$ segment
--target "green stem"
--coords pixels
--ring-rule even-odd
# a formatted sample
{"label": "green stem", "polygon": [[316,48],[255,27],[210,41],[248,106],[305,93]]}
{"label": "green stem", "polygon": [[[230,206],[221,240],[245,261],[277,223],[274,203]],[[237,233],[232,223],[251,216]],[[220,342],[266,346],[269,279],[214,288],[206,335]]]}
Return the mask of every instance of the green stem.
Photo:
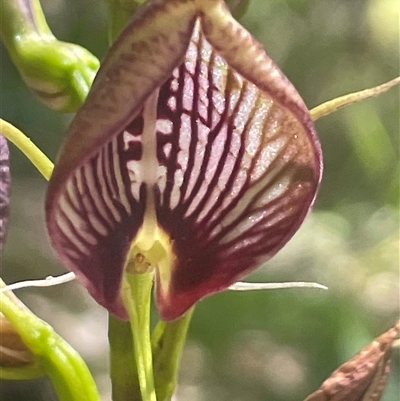
{"label": "green stem", "polygon": [[154,383],[152,353],[150,337],[150,307],[154,273],[135,274],[125,273],[125,279],[123,285],[123,298],[129,313],[131,327],[133,338],[134,358],[136,361],[138,375],[138,379],[143,401],[157,401]]}
{"label": "green stem", "polygon": [[31,0],[22,3],[18,1],[2,0],[0,3],[0,15],[1,19],[0,24],[0,34],[3,41],[12,55],[15,55],[15,48],[20,37],[30,34],[41,36],[53,37],[45,19],[39,0]]}
{"label": "green stem", "polygon": [[20,149],[34,165],[44,177],[47,180],[49,180],[53,170],[54,166],[50,160],[24,133],[15,127],[11,124],[1,119],[0,120],[0,134],[4,135],[7,139]]}
{"label": "green stem", "polygon": [[[24,342],[34,355],[37,363],[51,379],[60,401],[100,401],[100,397],[96,385],[90,372],[80,355],[53,330],[50,325],[40,319],[36,316],[10,292],[0,293],[0,310],[13,326],[19,334]],[[0,285],[2,288],[5,284],[0,280]]]}
{"label": "green stem", "polygon": [[191,319],[195,308],[191,308],[183,317],[171,322],[159,321],[152,335],[152,343],[154,363],[153,365],[155,382],[157,397],[159,401],[170,401],[176,387],[181,357]]}
{"label": "green stem", "polygon": [[110,348],[110,372],[112,387],[112,397],[113,401],[142,401],[141,397],[137,371],[134,355],[132,330],[129,322],[120,321],[110,314],[108,331]]}

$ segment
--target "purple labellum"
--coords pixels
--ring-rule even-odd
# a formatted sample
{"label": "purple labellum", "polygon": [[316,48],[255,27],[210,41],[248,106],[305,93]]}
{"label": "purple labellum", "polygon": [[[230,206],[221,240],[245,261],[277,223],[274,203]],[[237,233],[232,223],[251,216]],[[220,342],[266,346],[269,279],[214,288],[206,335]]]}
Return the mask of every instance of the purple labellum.
{"label": "purple labellum", "polygon": [[178,318],[201,298],[225,289],[251,272],[282,248],[299,227],[313,203],[321,176],[322,165],[320,148],[308,110],[292,85],[251,36],[232,18],[218,1],[216,10],[222,15],[210,14],[192,3],[177,0],[167,2],[153,1],[142,9],[114,45],[100,70],[88,99],[76,116],[50,182],[46,206],[49,233],[53,244],[63,262],[81,279],[95,299],[122,320],[128,317],[120,295],[121,282],[130,258],[143,257],[156,268],[156,298],[161,317],[167,320]]}
{"label": "purple labellum", "polygon": [[9,151],[7,141],[4,136],[0,135],[0,260],[1,258],[1,252],[2,252],[6,237],[8,225],[9,211],[10,194],[11,186],[11,180],[9,164]]}

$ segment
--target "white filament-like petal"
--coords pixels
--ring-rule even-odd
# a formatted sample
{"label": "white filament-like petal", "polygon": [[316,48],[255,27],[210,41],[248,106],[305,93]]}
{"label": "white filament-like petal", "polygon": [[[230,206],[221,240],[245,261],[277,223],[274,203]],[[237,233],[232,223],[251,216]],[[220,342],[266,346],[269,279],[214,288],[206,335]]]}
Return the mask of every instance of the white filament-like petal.
{"label": "white filament-like petal", "polygon": [[46,277],[45,279],[31,280],[24,281],[11,284],[4,287],[0,289],[0,293],[8,291],[12,291],[18,289],[32,287],[48,287],[57,285],[69,282],[75,280],[76,276],[73,272],[70,272],[56,277],[50,276]]}
{"label": "white filament-like petal", "polygon": [[299,288],[314,288],[327,290],[329,288],[319,283],[311,282],[293,282],[271,283],[255,283],[241,282],[237,282],[228,288],[229,290],[240,291],[263,290],[276,289]]}

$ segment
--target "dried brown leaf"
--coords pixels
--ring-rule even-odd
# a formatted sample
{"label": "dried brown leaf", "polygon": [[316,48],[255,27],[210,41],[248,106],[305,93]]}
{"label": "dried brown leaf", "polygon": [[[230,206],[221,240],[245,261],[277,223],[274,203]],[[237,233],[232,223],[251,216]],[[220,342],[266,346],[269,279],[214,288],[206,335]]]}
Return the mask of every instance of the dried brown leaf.
{"label": "dried brown leaf", "polygon": [[395,326],[374,340],[355,356],[335,370],[329,378],[325,380],[319,389],[307,397],[304,401],[379,401],[383,394],[387,381],[390,368],[390,360],[393,342],[400,337],[400,319]]}

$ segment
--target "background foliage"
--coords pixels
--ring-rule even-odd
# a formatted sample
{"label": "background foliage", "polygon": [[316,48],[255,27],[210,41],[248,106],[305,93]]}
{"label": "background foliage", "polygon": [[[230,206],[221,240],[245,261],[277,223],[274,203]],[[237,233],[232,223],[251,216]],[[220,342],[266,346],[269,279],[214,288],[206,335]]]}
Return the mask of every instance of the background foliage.
{"label": "background foliage", "polygon": [[[319,121],[317,125],[325,156],[325,175],[315,209],[297,235],[279,255],[253,275],[252,279],[269,281],[312,280],[329,285],[329,292],[313,290],[284,290],[259,293],[223,293],[204,300],[197,308],[190,331],[176,400],[207,401],[298,401],[314,390],[334,369],[395,322],[399,312],[399,92],[394,90],[380,98],[358,104]],[[396,0],[253,0],[242,22],[264,45],[266,49],[296,86],[310,108],[334,96],[376,85],[399,74],[399,8]],[[12,149],[13,192],[11,228],[1,271],[2,278],[7,282],[58,274],[64,271],[50,249],[43,221],[43,205],[46,183],[17,149]],[[38,315],[51,323],[85,358],[93,370],[106,400],[110,398],[107,371],[106,315],[76,282],[55,288],[22,290],[18,294]],[[45,108],[24,86],[3,47],[1,47],[1,76],[0,115],[21,129],[54,160],[71,116],[57,114]],[[106,5],[99,0],[42,0],[49,24],[59,39],[80,43],[101,58],[107,48]],[[0,394],[3,401],[52,399],[50,384],[46,380],[30,383],[0,383]],[[397,350],[393,363],[394,373],[384,400],[395,401],[399,392],[399,354]]]}

